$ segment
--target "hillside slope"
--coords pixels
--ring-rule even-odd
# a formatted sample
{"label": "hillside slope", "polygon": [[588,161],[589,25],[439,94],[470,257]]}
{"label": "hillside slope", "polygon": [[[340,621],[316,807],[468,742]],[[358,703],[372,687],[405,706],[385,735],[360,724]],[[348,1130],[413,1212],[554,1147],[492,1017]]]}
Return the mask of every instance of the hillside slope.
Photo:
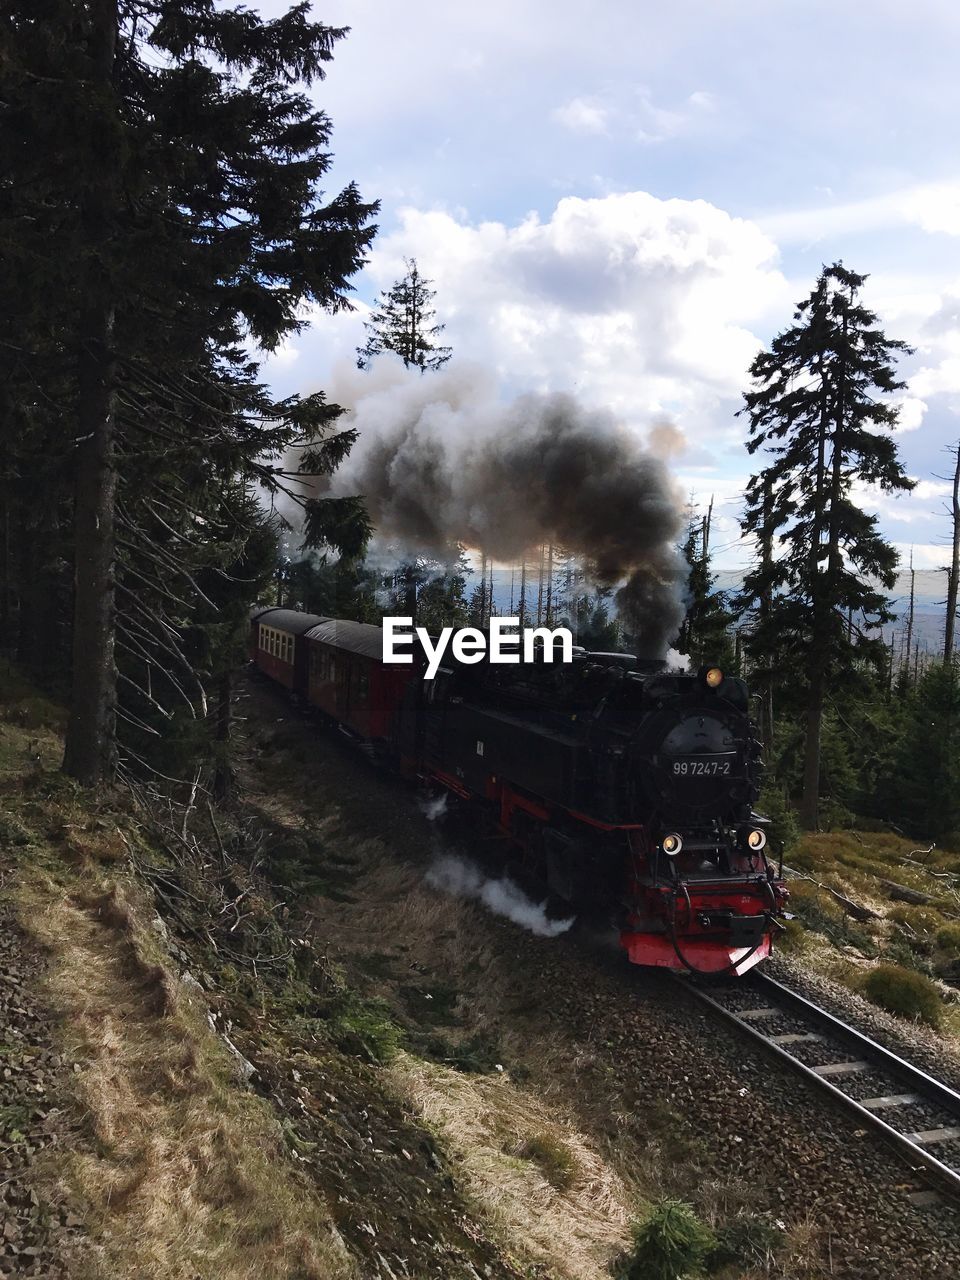
{"label": "hillside slope", "polygon": [[400,1049],[401,1031],[376,999],[358,994],[327,953],[333,939],[306,939],[298,913],[299,835],[244,805],[229,812],[169,810],[125,791],[91,800],[58,774],[60,712],[8,677],[0,723],[0,781],[3,911],[10,924],[0,956],[3,1061],[0,1148],[7,1176],[0,1273],[88,1277],[229,1280],[411,1276],[498,1280],[599,1277],[626,1239],[630,1201],[616,1177],[576,1131],[501,1073],[473,1078]]}

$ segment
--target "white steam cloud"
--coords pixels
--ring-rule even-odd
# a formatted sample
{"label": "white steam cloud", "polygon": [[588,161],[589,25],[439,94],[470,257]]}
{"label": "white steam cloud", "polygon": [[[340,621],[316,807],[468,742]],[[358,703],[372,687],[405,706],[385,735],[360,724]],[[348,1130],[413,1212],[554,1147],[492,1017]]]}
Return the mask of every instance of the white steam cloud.
{"label": "white steam cloud", "polygon": [[683,617],[682,580],[676,543],[684,504],[664,461],[683,444],[682,432],[670,423],[652,423],[647,446],[607,410],[588,408],[570,393],[526,394],[504,404],[490,372],[464,362],[424,376],[391,357],[379,358],[367,372],[340,367],[329,389],[330,399],[348,409],[341,423],[359,430],[358,443],[334,476],[321,482],[316,496],[362,494],[379,537],[442,559],[458,541],[503,562],[514,562],[548,542],[579,558],[596,583],[621,586],[616,601],[642,656],[661,657],[676,635]]}
{"label": "white steam cloud", "polygon": [[448,803],[448,792],[443,792],[428,799],[423,797],[420,802],[420,807],[428,821],[436,822],[446,814]]}
{"label": "white steam cloud", "polygon": [[514,882],[507,877],[491,879],[485,876],[476,865],[461,857],[446,854],[437,860],[427,873],[426,882],[433,887],[452,896],[478,901],[495,914],[502,916],[540,936],[555,937],[570,929],[575,919],[552,920],[547,917],[544,903],[537,904],[530,900]]}

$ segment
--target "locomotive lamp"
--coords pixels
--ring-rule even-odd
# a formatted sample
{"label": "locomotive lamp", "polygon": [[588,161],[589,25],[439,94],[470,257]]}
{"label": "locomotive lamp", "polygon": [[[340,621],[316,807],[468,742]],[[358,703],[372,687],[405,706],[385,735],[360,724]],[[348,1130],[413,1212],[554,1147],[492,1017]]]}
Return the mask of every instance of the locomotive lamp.
{"label": "locomotive lamp", "polygon": [[724,675],[721,669],[715,667],[711,667],[706,670],[703,677],[705,685],[712,690],[718,688],[723,681]]}
{"label": "locomotive lamp", "polygon": [[680,853],[683,843],[681,836],[677,833],[669,833],[662,838],[661,845],[662,851],[669,856],[675,856]]}
{"label": "locomotive lamp", "polygon": [[767,840],[766,834],[763,830],[757,829],[753,829],[748,832],[746,839],[747,846],[753,852],[758,852],[765,847]]}

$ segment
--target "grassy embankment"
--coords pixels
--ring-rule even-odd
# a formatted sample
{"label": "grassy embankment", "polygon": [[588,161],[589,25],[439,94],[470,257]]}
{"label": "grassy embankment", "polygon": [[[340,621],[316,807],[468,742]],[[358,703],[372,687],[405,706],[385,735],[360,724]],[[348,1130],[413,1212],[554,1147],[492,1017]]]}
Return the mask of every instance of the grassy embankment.
{"label": "grassy embankment", "polygon": [[796,916],[780,946],[789,953],[802,956],[805,963],[842,983],[892,1013],[939,1028],[949,1035],[960,1037],[960,951],[960,853],[925,846],[895,834],[846,830],[803,836],[787,856],[787,864],[810,879],[791,878],[791,909]]}
{"label": "grassy embankment", "polygon": [[38,1194],[65,1195],[82,1219],[91,1244],[81,1270],[93,1277],[219,1277],[242,1280],[271,1276],[337,1280],[357,1274],[321,1196],[298,1174],[271,1108],[238,1081],[238,1061],[208,1023],[206,1005],[178,978],[165,941],[166,932],[131,868],[131,851],[153,856],[128,805],[120,795],[93,802],[58,773],[63,713],[6,669],[0,675],[0,845],[3,849],[5,895],[12,896],[20,923],[46,954],[45,999],[57,1019],[54,1039],[65,1061],[74,1065],[65,1083],[82,1139],[77,1150],[42,1159],[34,1171]]}
{"label": "grassy embankment", "polygon": [[282,833],[258,828],[243,811],[210,818],[205,843],[159,827],[120,790],[92,799],[59,774],[63,713],[6,670],[0,671],[0,841],[4,849],[4,893],[13,897],[19,920],[46,953],[45,997],[56,1018],[54,1037],[66,1063],[76,1064],[63,1083],[82,1138],[69,1157],[39,1162],[33,1174],[40,1197],[54,1189],[75,1208],[90,1239],[85,1267],[93,1277],[241,1280],[379,1275],[381,1258],[409,1258],[412,1274],[433,1274],[437,1262],[452,1277],[472,1262],[483,1275],[598,1280],[629,1237],[629,1225],[649,1204],[638,1187],[626,1187],[566,1118],[486,1063],[445,1064],[418,1056],[384,1008],[355,994],[335,965],[298,934],[290,913],[290,877],[305,872],[282,846]]}

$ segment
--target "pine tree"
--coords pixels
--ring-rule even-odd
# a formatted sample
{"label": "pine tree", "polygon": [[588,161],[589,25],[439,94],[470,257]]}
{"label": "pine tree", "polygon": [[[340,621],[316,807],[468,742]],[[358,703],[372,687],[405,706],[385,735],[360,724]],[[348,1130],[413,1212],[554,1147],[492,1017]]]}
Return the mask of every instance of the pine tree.
{"label": "pine tree", "polygon": [[903,821],[916,835],[939,840],[955,840],[960,832],[960,668],[955,660],[930,665],[920,676],[914,689],[909,691],[902,706],[900,732],[890,770],[879,788],[885,817],[891,817],[890,806],[894,804],[897,819]]}
{"label": "pine tree", "polygon": [[732,671],[734,663],[734,649],[730,634],[730,628],[734,615],[727,605],[726,593],[715,590],[716,575],[711,572],[709,547],[712,500],[707,515],[701,517],[691,508],[683,554],[688,566],[687,585],[687,610],[676,645],[679,652],[689,655],[691,667],[695,669],[706,663],[715,664]]}
{"label": "pine tree", "polygon": [[[0,21],[4,83],[0,146],[0,286],[17,304],[3,321],[3,361],[16,386],[14,470],[38,488],[39,456],[60,460],[73,479],[73,500],[60,545],[74,557],[73,694],[64,769],[87,783],[112,775],[118,710],[146,733],[156,732],[150,715],[169,718],[168,694],[207,716],[204,682],[212,670],[192,668],[190,629],[215,603],[201,583],[206,569],[227,579],[259,537],[260,514],[246,498],[253,483],[270,491],[291,487],[281,459],[292,445],[302,446],[303,469],[332,470],[353,442],[352,432],[331,433],[338,411],[319,395],[276,402],[259,382],[249,346],[271,349],[298,326],[304,301],[334,312],[348,305],[349,278],[363,262],[375,206],[363,203],[353,184],[325,203],[318,186],[329,165],[330,124],[300,87],[320,78],[343,31],[309,22],[306,2],[268,23],[242,7],[203,0],[43,0],[42,5],[8,8]],[[312,505],[307,512],[308,537],[355,549],[369,529],[356,502],[340,500],[336,508]],[[168,692],[157,697],[151,671],[164,675]]]}
{"label": "pine tree", "polygon": [[405,259],[406,274],[389,289],[382,292],[378,307],[364,323],[369,335],[366,344],[358,350],[358,367],[365,370],[373,357],[387,350],[399,355],[406,367],[416,367],[422,371],[439,369],[450,359],[453,349],[438,344],[436,340],[446,327],[435,321],[436,312],[432,306],[435,296],[431,281],[421,276],[415,259]]}
{"label": "pine tree", "polygon": [[755,387],[744,396],[749,423],[749,453],[763,449],[771,461],[749,481],[743,529],[769,551],[746,579],[740,605],[752,611],[751,655],[769,670],[778,668],[805,679],[806,705],[801,823],[808,829],[817,828],[821,726],[830,684],[852,677],[861,663],[886,660],[874,630],[891,617],[885,592],[892,588],[898,556],[877,528],[877,519],[854,504],[850,493],[854,482],[873,484],[890,493],[913,488],[899,462],[895,443],[887,433],[897,425],[897,409],[883,398],[903,387],[893,371],[896,356],[909,350],[903,342],[888,339],[877,326],[877,317],[857,300],[865,279],[836,263],[822,271],[810,296],[798,306],[792,327],[781,333],[750,367]]}

